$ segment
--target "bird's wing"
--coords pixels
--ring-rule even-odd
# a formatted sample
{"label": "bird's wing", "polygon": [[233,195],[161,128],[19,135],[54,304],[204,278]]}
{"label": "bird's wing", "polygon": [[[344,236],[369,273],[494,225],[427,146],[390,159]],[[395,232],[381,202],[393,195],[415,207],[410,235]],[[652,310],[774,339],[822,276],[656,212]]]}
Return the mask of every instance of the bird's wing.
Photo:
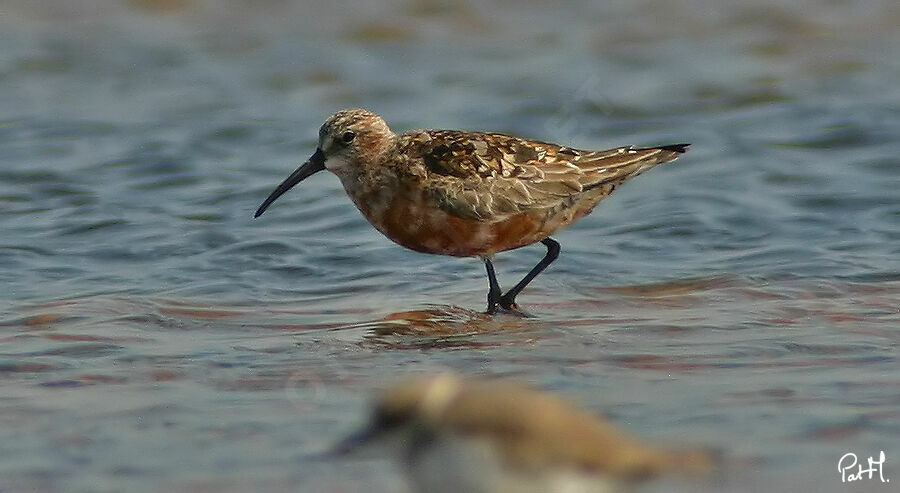
{"label": "bird's wing", "polygon": [[484,220],[500,219],[529,210],[555,207],[589,190],[608,184],[620,183],[658,164],[673,160],[686,150],[687,144],[650,148],[623,147],[604,151],[584,151],[537,141],[531,141],[503,134],[466,132],[441,130],[412,132],[403,136],[407,149],[402,154],[413,157],[414,165],[424,169],[424,184],[442,209],[460,217]]}

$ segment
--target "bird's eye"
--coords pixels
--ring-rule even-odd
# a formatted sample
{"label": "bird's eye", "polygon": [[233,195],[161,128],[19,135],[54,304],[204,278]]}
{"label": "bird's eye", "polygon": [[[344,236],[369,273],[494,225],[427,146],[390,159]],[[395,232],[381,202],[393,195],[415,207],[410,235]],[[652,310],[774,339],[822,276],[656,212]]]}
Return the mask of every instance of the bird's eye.
{"label": "bird's eye", "polygon": [[356,135],[353,131],[348,131],[343,133],[342,137],[342,141],[345,143],[349,143],[353,141]]}

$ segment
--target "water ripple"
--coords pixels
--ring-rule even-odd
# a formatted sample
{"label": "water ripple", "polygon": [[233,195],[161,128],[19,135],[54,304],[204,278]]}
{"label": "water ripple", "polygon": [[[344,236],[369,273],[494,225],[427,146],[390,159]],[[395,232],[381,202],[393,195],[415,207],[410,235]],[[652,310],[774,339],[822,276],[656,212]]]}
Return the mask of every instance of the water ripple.
{"label": "water ripple", "polygon": [[[534,2],[516,4],[420,2],[344,7],[323,2],[312,10],[302,2],[229,2],[228,9],[187,1],[98,2],[14,1],[0,14],[0,231],[0,458],[0,490],[167,491],[395,491],[403,488],[384,464],[312,461],[307,457],[359,422],[369,394],[403,376],[448,371],[516,377],[581,402],[649,440],[709,443],[740,463],[741,479],[728,469],[710,490],[773,491],[835,489],[835,477],[808,472],[832,470],[841,453],[891,450],[900,435],[897,344],[900,319],[900,227],[897,63],[888,55],[900,46],[897,11],[883,2],[728,3],[696,0],[690,13],[676,3],[568,2],[563,9]],[[692,141],[690,153],[625,185],[581,222],[557,235],[563,254],[518,297],[526,316],[482,314],[487,287],[481,261],[418,254],[394,245],[369,226],[329,172],[302,182],[257,220],[251,215],[264,198],[316,148],[318,126],[336,108],[368,106],[384,115],[396,131],[438,127],[502,131],[584,148]],[[494,262],[504,288],[521,278],[544,253],[539,245],[497,255]]]}

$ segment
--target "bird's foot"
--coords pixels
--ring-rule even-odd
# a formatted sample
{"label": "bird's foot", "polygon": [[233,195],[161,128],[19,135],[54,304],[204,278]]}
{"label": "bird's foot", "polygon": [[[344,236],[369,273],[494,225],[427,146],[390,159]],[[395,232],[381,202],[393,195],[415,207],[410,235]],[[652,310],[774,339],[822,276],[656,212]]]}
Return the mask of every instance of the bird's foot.
{"label": "bird's foot", "polygon": [[496,297],[489,297],[487,309],[485,313],[487,315],[495,315],[499,313],[522,316],[530,318],[531,316],[520,309],[519,305],[515,303],[514,298],[503,296],[498,296]]}
{"label": "bird's foot", "polygon": [[497,316],[501,316],[505,317],[510,316],[522,318],[535,318],[535,316],[518,308],[519,306],[515,305],[508,307],[504,307],[499,305],[490,310],[486,311],[485,315],[490,317]]}
{"label": "bird's foot", "polygon": [[500,307],[506,310],[515,311],[519,311],[519,306],[515,302],[515,297],[509,297],[506,295],[502,295],[498,301]]}

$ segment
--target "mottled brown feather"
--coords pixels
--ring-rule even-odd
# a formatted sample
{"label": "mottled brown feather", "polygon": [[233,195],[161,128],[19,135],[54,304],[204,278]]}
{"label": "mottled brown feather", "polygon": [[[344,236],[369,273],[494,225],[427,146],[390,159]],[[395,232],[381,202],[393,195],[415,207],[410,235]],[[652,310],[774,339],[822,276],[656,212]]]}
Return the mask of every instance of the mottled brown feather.
{"label": "mottled brown feather", "polygon": [[[603,151],[585,151],[502,134],[436,130],[410,132],[399,136],[396,155],[404,156],[406,167],[419,165],[426,171],[423,184],[442,209],[459,217],[490,221],[502,220],[512,215],[538,209],[551,209],[574,204],[585,198],[593,199],[595,203],[610,193],[616,186],[656,165],[673,160],[684,150],[684,146],[649,148],[624,147]],[[585,193],[611,184],[607,193]]]}

